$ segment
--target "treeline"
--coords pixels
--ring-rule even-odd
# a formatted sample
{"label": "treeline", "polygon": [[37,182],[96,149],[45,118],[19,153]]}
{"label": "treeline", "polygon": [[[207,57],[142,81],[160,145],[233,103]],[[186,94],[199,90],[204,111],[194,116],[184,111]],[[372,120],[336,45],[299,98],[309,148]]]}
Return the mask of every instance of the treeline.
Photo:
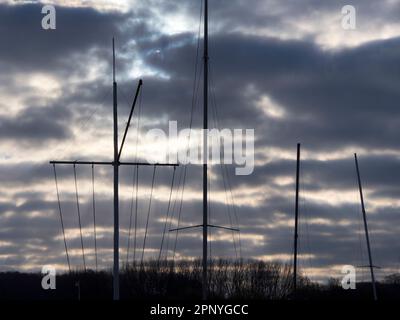
{"label": "treeline", "polygon": [[[209,262],[209,279],[208,286],[210,299],[283,300],[330,300],[334,299],[355,300],[359,299],[372,300],[371,283],[357,283],[357,290],[343,290],[338,279],[331,279],[326,285],[318,284],[303,276],[298,276],[297,291],[295,296],[293,292],[293,273],[290,265],[274,262],[252,261],[235,261],[218,259]],[[120,275],[120,291],[121,299],[200,299],[202,290],[202,269],[200,260],[193,261],[179,261],[174,263],[170,261],[148,261],[141,265],[127,265],[122,268]],[[56,278],[56,290],[43,290],[41,284],[42,274],[12,272],[0,273],[0,299],[21,300],[40,300],[49,299],[61,300],[65,299],[72,300],[104,299],[109,301],[112,296],[112,277],[111,272],[107,271],[96,272],[91,270],[84,272],[76,270],[70,273],[58,274]],[[394,274],[377,284],[378,296],[383,300],[396,299],[400,300],[400,274]]]}

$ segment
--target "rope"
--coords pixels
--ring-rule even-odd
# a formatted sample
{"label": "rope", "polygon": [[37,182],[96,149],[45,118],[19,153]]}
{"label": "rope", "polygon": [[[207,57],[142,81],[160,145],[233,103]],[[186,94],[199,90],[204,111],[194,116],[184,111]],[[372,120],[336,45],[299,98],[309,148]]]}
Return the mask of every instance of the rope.
{"label": "rope", "polygon": [[98,264],[97,247],[97,243],[96,224],[96,218],[95,199],[95,185],[94,170],[94,166],[92,163],[92,196],[93,212],[94,230],[94,236],[95,254],[95,258],[96,272],[98,269]]}
{"label": "rope", "polygon": [[164,226],[162,238],[161,243],[158,260],[158,264],[160,263],[162,252],[164,241],[169,215],[171,204],[172,195],[173,191],[175,176],[176,171],[176,167],[174,167],[173,172],[171,187],[168,204],[166,217]]}
{"label": "rope", "polygon": [[80,209],[79,202],[79,197],[78,192],[77,181],[76,166],[74,163],[73,167],[74,175],[75,186],[76,196],[76,200],[78,217],[80,233],[81,244],[83,260],[84,268],[85,272],[86,270],[86,266],[84,249],[82,232],[81,219]]}
{"label": "rope", "polygon": [[60,218],[63,236],[64,243],[66,255],[68,266],[69,272],[71,272],[70,260],[69,257],[67,245],[66,240],[64,225],[62,214],[60,199],[59,192],[57,177],[56,168],[55,164],[53,164],[54,175],[55,183],[56,188],[58,205]]}
{"label": "rope", "polygon": [[151,210],[152,198],[154,187],[155,176],[156,170],[156,166],[154,166],[153,173],[151,190],[149,204],[147,216],[147,218],[145,232],[143,244],[143,247],[141,259],[141,266],[143,266],[143,262],[145,249],[146,242],[148,230],[149,219]]}

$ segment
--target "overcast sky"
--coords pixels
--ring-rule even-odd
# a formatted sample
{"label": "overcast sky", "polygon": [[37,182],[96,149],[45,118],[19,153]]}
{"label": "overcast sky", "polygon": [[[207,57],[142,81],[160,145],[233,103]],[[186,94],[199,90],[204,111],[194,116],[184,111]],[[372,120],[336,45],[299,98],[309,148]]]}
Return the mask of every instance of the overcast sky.
{"label": "overcast sky", "polygon": [[[400,148],[398,130],[400,123],[400,0],[323,1],[309,0],[210,0],[210,62],[220,127],[227,128],[255,129],[255,170],[251,176],[234,176],[234,166],[227,166],[240,227],[243,258],[290,261],[293,248],[295,161],[297,141],[302,143],[300,225],[300,268],[305,275],[320,280],[339,275],[342,264],[367,265],[367,259],[353,154],[358,153],[364,189],[374,263],[382,267],[377,273],[380,277],[400,270],[400,191]],[[0,270],[38,270],[45,264],[54,264],[60,269],[67,268],[52,170],[47,161],[57,159],[89,159],[110,160],[112,156],[112,100],[111,37],[116,37],[120,130],[122,134],[139,77],[144,80],[141,109],[141,133],[153,128],[166,128],[168,120],[176,120],[180,128],[189,127],[201,0],[89,1],[55,1],[57,20],[56,30],[42,30],[41,1],[3,1],[0,7]],[[95,167],[99,260],[102,267],[109,268],[112,262],[112,169]],[[60,194],[72,267],[82,266],[73,174],[72,167],[59,167]],[[160,167],[157,171],[145,257],[156,257],[159,250],[173,170]],[[94,267],[94,249],[90,167],[77,167],[86,258],[89,267]],[[202,200],[199,167],[189,166],[180,221],[183,226],[202,223]],[[215,166],[210,179],[210,215],[213,224],[230,225],[221,167]],[[121,261],[125,263],[132,191],[132,168],[121,168]],[[139,168],[139,211],[137,253],[141,251],[151,185],[152,168]],[[201,232],[193,230],[178,234],[177,257],[201,257]],[[235,257],[233,240],[230,232],[212,230],[212,256],[217,257]],[[357,30],[343,30],[341,9],[344,4],[353,4],[357,11]],[[136,148],[137,111],[122,158],[133,159]],[[139,138],[138,157],[145,160],[155,156],[159,147]],[[194,127],[201,126],[202,112],[200,99],[194,108]],[[183,171],[181,166],[176,172],[177,182]],[[172,198],[181,201],[176,188]],[[210,127],[215,124],[210,111]],[[174,215],[179,211],[177,204],[173,209]]]}

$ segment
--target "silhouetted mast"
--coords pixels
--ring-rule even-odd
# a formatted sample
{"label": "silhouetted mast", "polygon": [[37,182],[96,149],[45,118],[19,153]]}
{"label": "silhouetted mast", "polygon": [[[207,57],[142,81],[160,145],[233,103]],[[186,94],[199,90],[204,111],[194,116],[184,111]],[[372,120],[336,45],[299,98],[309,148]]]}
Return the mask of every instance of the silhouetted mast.
{"label": "silhouetted mast", "polygon": [[297,256],[298,234],[298,230],[299,198],[299,184],[300,162],[300,150],[301,146],[299,142],[297,145],[297,156],[296,177],[296,185],[295,206],[295,222],[294,243],[294,259],[293,268],[294,266],[293,275],[293,287],[294,293],[296,293],[297,287]]}
{"label": "silhouetted mast", "polygon": [[[114,300],[119,300],[120,296],[119,291],[119,166],[160,166],[164,167],[168,166],[175,167],[179,164],[159,163],[152,164],[148,162],[121,162],[120,160],[124,145],[125,140],[129,129],[133,113],[138,97],[140,91],[143,84],[142,80],[139,81],[136,91],[134,100],[132,104],[130,113],[120,148],[118,145],[118,125],[117,102],[117,88],[115,66],[115,44],[113,38],[112,42],[113,56],[113,124],[113,150],[114,154],[113,161],[50,161],[50,164],[57,165],[83,165],[113,166],[114,172],[114,239],[113,247],[114,251],[113,256],[113,296]],[[69,263],[69,258],[67,255],[68,261]]]}
{"label": "silhouetted mast", "polygon": [[208,53],[208,0],[205,0],[204,17],[204,57],[203,55],[204,63],[204,84],[203,82],[204,90],[204,104],[203,127],[204,131],[203,142],[204,143],[203,148],[203,216],[203,257],[202,266],[203,270],[202,279],[202,296],[204,300],[207,299],[207,265],[208,257],[207,252],[208,244],[208,207],[207,209],[208,201],[207,177],[208,171],[207,163],[208,161],[208,143],[207,139],[208,119],[208,62],[209,58]]}
{"label": "silhouetted mast", "polygon": [[208,228],[215,228],[237,232],[241,231],[237,228],[233,228],[209,224],[208,221],[208,149],[207,133],[208,129],[208,97],[209,93],[208,88],[209,61],[208,48],[208,0],[204,0],[204,52],[203,56],[204,62],[204,76],[203,85],[204,89],[203,94],[204,103],[203,126],[203,200],[203,222],[202,224],[178,228],[169,230],[170,232],[201,227],[203,232],[202,271],[202,298],[207,300],[208,292],[208,267],[207,269],[208,261]]}
{"label": "silhouetted mast", "polygon": [[374,266],[372,261],[372,257],[370,245],[368,228],[366,214],[365,208],[361,181],[359,168],[358,163],[357,155],[356,153],[354,154],[355,158],[355,162],[357,174],[359,189],[361,204],[362,211],[364,224],[366,239],[368,252],[369,262],[369,266],[371,275],[371,279],[373,291],[374,300],[377,300],[377,296],[375,279],[374,272]]}
{"label": "silhouetted mast", "polygon": [[114,175],[114,240],[113,275],[113,294],[114,300],[119,300],[119,170],[118,147],[118,126],[117,103],[117,84],[115,78],[115,48],[114,37],[112,41],[113,49],[113,137],[114,159],[113,163]]}

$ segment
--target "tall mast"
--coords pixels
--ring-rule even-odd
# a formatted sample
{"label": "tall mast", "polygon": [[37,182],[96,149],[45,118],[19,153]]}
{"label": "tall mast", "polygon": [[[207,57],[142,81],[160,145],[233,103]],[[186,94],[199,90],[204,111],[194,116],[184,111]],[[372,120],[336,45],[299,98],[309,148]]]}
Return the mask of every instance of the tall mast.
{"label": "tall mast", "polygon": [[202,294],[203,300],[207,299],[208,290],[207,287],[207,264],[208,256],[207,258],[208,230],[208,210],[207,206],[208,202],[207,177],[208,147],[207,135],[208,125],[208,62],[209,58],[208,53],[208,0],[205,0],[204,13],[204,81],[203,85],[204,89],[204,104],[203,135],[203,205],[203,253],[202,266],[203,270],[202,279]]}
{"label": "tall mast", "polygon": [[[114,237],[113,272],[113,299],[118,301],[120,297],[119,292],[119,166],[155,166],[168,166],[175,167],[179,165],[177,164],[163,163],[151,164],[147,162],[120,162],[120,158],[123,150],[125,139],[127,135],[135,106],[138,98],[139,93],[143,84],[142,80],[139,81],[135,96],[125,130],[120,148],[118,148],[118,125],[117,102],[117,91],[115,59],[115,43],[113,37],[112,41],[113,61],[112,60],[113,76],[113,143],[114,141],[113,150],[114,154],[113,161],[50,161],[50,164],[53,164],[55,171],[55,165],[90,165],[113,166],[114,170]],[[67,260],[68,258],[68,252],[66,246]]]}
{"label": "tall mast", "polygon": [[372,261],[372,257],[370,245],[368,228],[366,214],[365,208],[361,181],[359,168],[358,163],[357,155],[355,152],[354,157],[355,155],[355,161],[357,174],[359,189],[361,204],[362,212],[363,216],[364,226],[366,238],[368,253],[369,261],[369,265],[371,276],[374,300],[376,301],[377,300],[377,296],[375,280],[374,271],[374,266]]}
{"label": "tall mast", "polygon": [[117,104],[117,85],[115,77],[115,48],[114,37],[112,41],[113,51],[113,122],[114,154],[113,169],[114,167],[114,255],[113,260],[113,300],[119,300],[119,163],[118,140],[118,127]]}
{"label": "tall mast", "polygon": [[295,223],[294,244],[294,263],[293,280],[293,284],[294,294],[296,294],[297,286],[297,253],[298,233],[298,229],[299,197],[299,184],[300,162],[300,150],[301,146],[299,142],[297,145],[297,156],[296,177],[296,185],[295,206]]}

